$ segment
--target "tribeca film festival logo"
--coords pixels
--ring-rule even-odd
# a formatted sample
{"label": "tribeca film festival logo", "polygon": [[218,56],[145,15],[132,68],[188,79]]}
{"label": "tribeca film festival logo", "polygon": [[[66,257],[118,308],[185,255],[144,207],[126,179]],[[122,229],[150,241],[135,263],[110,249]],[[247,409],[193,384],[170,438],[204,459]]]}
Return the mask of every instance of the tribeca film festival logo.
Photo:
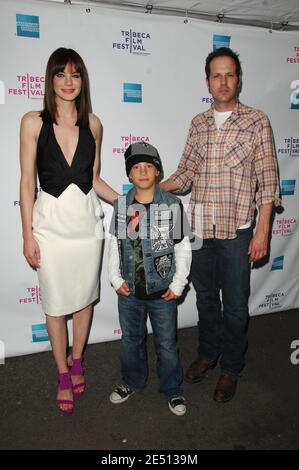
{"label": "tribeca film festival logo", "polygon": [[25,37],[38,38],[40,37],[39,21],[39,17],[37,16],[22,14],[18,14],[17,12],[16,16],[16,20],[17,36]]}
{"label": "tribeca film festival logo", "polygon": [[284,298],[285,294],[281,291],[282,292],[278,292],[266,295],[264,301],[259,305],[259,309],[269,309],[273,310],[282,307],[282,302]]}
{"label": "tribeca film festival logo", "polygon": [[27,74],[21,75],[16,75],[16,85],[8,88],[8,94],[16,96],[25,96],[29,99],[43,99],[44,95],[44,76],[38,76]]}
{"label": "tribeca film festival logo", "polygon": [[283,142],[282,147],[278,148],[277,152],[279,156],[299,157],[299,137],[295,137],[291,136],[284,139]]}
{"label": "tribeca film festival logo", "polygon": [[41,304],[41,298],[39,285],[34,287],[27,287],[26,290],[26,297],[22,298],[19,299],[19,303],[22,304],[26,304],[30,303]]}
{"label": "tribeca film festival logo", "polygon": [[144,55],[150,55],[146,48],[151,37],[149,33],[133,31],[134,30],[130,29],[125,31],[121,30],[121,38],[119,42],[113,42],[113,49],[121,50],[127,52],[131,54]]}
{"label": "tribeca film festival logo", "polygon": [[293,80],[290,85],[290,88],[294,91],[292,91],[290,96],[290,100],[291,106],[290,104],[290,109],[299,109],[299,80]]}
{"label": "tribeca film festival logo", "polygon": [[293,234],[293,230],[297,222],[295,218],[291,218],[287,219],[286,218],[283,218],[275,220],[274,225],[272,231],[272,235],[275,236],[279,235],[282,236],[289,236]]}
{"label": "tribeca film festival logo", "polygon": [[293,46],[292,55],[291,57],[286,57],[286,62],[289,63],[299,63],[299,46]]}
{"label": "tribeca film festival logo", "polygon": [[115,145],[112,150],[113,154],[123,154],[126,150],[127,147],[133,143],[140,142],[149,142],[150,140],[148,136],[135,136],[131,134],[127,135],[125,135],[121,136],[121,146],[116,147]]}

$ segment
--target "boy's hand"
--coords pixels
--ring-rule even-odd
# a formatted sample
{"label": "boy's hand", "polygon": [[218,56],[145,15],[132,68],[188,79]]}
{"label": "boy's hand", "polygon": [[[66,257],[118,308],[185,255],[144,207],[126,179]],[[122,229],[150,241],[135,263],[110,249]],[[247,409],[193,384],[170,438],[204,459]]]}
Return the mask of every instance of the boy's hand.
{"label": "boy's hand", "polygon": [[161,297],[166,301],[174,300],[179,298],[180,297],[175,294],[174,293],[171,289],[168,289]]}
{"label": "boy's hand", "polygon": [[119,289],[117,291],[118,294],[125,296],[129,296],[130,294],[130,290],[126,282],[123,282],[123,283]]}

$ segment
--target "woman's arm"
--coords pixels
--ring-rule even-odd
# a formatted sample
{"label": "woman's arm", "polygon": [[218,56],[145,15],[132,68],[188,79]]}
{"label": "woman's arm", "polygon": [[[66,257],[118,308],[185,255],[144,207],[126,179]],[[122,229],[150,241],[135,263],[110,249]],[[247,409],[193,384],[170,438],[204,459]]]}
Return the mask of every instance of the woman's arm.
{"label": "woman's arm", "polygon": [[39,246],[33,236],[32,229],[32,215],[35,198],[36,178],[36,150],[38,134],[41,127],[41,120],[38,112],[30,112],[22,117],[20,132],[20,163],[21,169],[20,192],[20,204],[22,224],[23,240],[23,253],[29,264],[36,268],[40,266],[40,257]]}
{"label": "woman's arm", "polygon": [[100,171],[100,149],[102,134],[102,126],[100,121],[96,115],[90,114],[90,127],[92,132],[95,139],[96,147],[96,152],[94,165],[93,170],[93,187],[98,196],[108,202],[111,203],[120,195],[112,189],[99,175]]}

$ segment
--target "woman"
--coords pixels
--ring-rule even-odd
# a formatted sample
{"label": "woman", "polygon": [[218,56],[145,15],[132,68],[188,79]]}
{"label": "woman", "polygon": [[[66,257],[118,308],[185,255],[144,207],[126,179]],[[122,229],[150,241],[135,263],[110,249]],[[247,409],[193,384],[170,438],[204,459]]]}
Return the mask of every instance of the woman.
{"label": "woman", "polygon": [[[82,366],[82,353],[86,342],[92,314],[92,304],[98,297],[99,270],[102,240],[98,233],[102,233],[101,208],[96,194],[110,203],[119,195],[99,177],[100,160],[99,153],[101,137],[101,124],[99,119],[91,113],[88,74],[82,58],[72,49],[59,48],[50,55],[46,71],[44,108],[42,112],[29,112],[22,117],[20,136],[20,155],[21,169],[20,198],[24,245],[24,255],[29,264],[37,269],[41,291],[43,309],[46,315],[47,328],[53,351],[59,378],[57,401],[59,409],[65,414],[72,414],[74,406],[72,398],[81,396],[85,389],[84,374]],[[67,332],[65,316],[73,313],[73,342],[72,355],[66,360]],[[35,203],[36,169],[38,174],[41,188],[39,196]]]}

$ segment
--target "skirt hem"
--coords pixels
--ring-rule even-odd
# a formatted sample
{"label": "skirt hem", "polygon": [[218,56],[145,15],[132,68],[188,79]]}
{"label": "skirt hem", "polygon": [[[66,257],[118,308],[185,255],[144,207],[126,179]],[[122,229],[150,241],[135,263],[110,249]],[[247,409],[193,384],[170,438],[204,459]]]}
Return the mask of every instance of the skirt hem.
{"label": "skirt hem", "polygon": [[[65,316],[73,314],[85,308],[99,299],[99,295],[97,295],[90,300],[79,305],[80,306],[65,307],[61,307],[49,308],[49,309],[45,306],[43,304],[43,310],[45,315],[56,317]],[[47,310],[52,312],[48,314]]]}

